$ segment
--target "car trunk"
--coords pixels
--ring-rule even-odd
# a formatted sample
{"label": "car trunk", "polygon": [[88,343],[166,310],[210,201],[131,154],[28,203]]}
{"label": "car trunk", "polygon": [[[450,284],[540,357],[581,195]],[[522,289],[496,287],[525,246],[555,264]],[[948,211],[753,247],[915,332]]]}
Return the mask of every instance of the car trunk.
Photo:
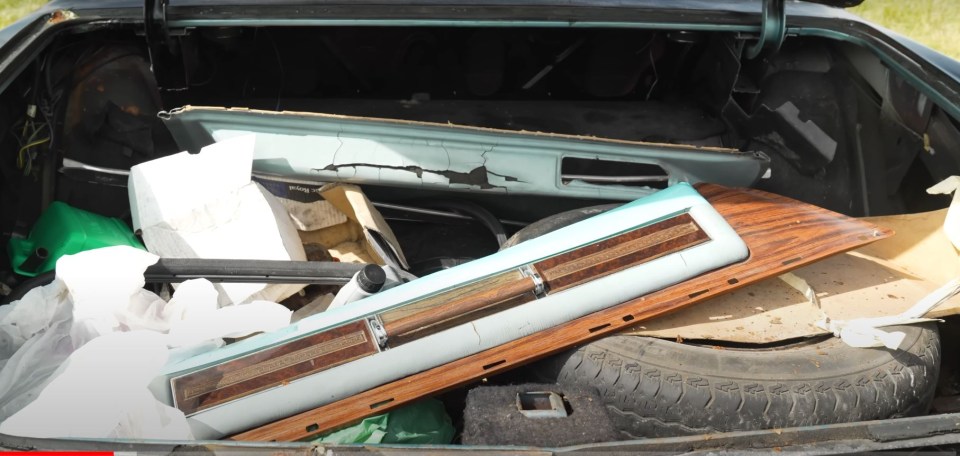
{"label": "car trunk", "polygon": [[[182,40],[184,66],[189,84],[184,90],[159,91],[152,98],[120,92],[150,90],[120,85],[96,97],[98,79],[65,72],[58,77],[78,79],[67,93],[90,103],[81,120],[68,113],[63,135],[86,139],[88,144],[65,143],[64,156],[92,165],[109,166],[112,158],[95,149],[97,140],[117,142],[117,138],[96,138],[118,122],[117,103],[141,115],[185,105],[234,107],[383,118],[655,143],[677,144],[765,153],[772,161],[771,173],[756,186],[854,216],[915,212],[939,206],[923,189],[953,173],[952,158],[917,152],[927,147],[946,150],[957,127],[941,110],[857,47],[818,38],[789,39],[780,53],[758,61],[741,57],[744,42],[734,35],[705,32],[622,30],[595,30],[428,28],[236,28],[197,29]],[[65,69],[77,64],[76,56],[88,56],[83,62],[129,72],[144,71],[141,61],[120,58],[136,48],[108,51],[101,43],[116,42],[113,33],[71,37],[70,52],[59,54]],[[133,149],[135,154],[157,154],[185,148],[157,138],[158,151]],[[567,174],[590,174],[596,165],[571,162],[563,165]],[[85,204],[69,197],[70,185],[58,187],[59,199]],[[915,125],[896,118],[902,111]],[[87,208],[114,214],[111,208]]]}
{"label": "car trunk", "polygon": [[[24,237],[53,201],[130,222],[131,217],[126,174],[133,165],[184,150],[192,151],[243,133],[258,136],[253,165],[254,178],[304,186],[333,181],[357,184],[387,219],[415,276],[423,276],[496,253],[500,246],[486,227],[447,206],[430,213],[427,201],[456,199],[480,206],[502,222],[505,237],[534,222],[572,209],[635,200],[677,183],[712,183],[763,190],[854,217],[916,213],[947,208],[950,196],[928,194],[926,189],[960,171],[960,123],[911,83],[916,80],[866,48],[846,41],[814,36],[788,36],[778,51],[747,58],[755,36],[705,27],[594,27],[430,25],[330,26],[190,26],[157,47],[128,24],[95,23],[61,29],[43,45],[3,94],[0,115],[21,130],[7,130],[2,145],[20,157],[3,161],[0,221],[5,239]],[[618,443],[608,448],[625,451],[682,451],[717,448],[788,447],[810,441],[832,444],[894,441],[899,424],[836,423],[821,431],[805,428],[720,434],[709,443],[680,431],[670,439]],[[537,378],[535,370],[521,368],[439,394],[460,436],[466,391],[481,384],[507,385]],[[909,437],[922,444],[942,431],[934,415],[900,419],[924,431]],[[5,446],[95,448],[98,444],[3,438]],[[942,381],[943,395],[954,395],[953,352],[945,351]],[[10,289],[32,283],[3,260],[0,267]],[[125,442],[136,451],[167,451],[173,444]],[[751,345],[705,337],[707,346],[750,349]],[[259,449],[306,451],[310,446],[263,444]],[[233,442],[210,443],[214,451],[233,451]],[[946,351],[956,335],[943,331]],[[402,144],[414,144],[417,154],[404,152]],[[774,341],[775,346],[797,343],[797,339]]]}

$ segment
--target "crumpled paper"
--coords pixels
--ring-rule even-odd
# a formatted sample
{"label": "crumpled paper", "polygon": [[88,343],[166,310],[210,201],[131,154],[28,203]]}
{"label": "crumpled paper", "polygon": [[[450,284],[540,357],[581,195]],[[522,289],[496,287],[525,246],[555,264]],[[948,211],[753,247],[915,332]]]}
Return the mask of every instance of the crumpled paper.
{"label": "crumpled paper", "polygon": [[167,363],[224,345],[222,337],[242,337],[256,332],[276,330],[289,324],[291,312],[280,304],[265,302],[219,308],[214,284],[202,279],[182,283],[169,302],[144,289],[143,271],[159,259],[155,254],[122,245],[62,257],[57,263],[57,277],[51,284],[31,290],[21,300],[0,308],[0,433],[36,437],[193,439],[183,413],[156,400],[146,387]]}

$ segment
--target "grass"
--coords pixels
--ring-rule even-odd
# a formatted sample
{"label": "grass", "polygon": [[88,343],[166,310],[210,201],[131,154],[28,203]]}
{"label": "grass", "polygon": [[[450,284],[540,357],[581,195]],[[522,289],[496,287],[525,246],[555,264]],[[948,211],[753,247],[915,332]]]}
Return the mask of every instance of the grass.
{"label": "grass", "polygon": [[870,21],[902,34],[956,59],[960,60],[960,0],[865,0],[861,6],[851,9],[851,11]]}
{"label": "grass", "polygon": [[[898,32],[956,59],[960,59],[960,0],[865,0],[863,5],[850,10],[871,21]],[[45,4],[48,0],[0,0],[0,28],[8,25],[21,17]]]}
{"label": "grass", "polygon": [[48,0],[0,0],[0,27],[4,27],[14,22],[20,18],[46,4]]}

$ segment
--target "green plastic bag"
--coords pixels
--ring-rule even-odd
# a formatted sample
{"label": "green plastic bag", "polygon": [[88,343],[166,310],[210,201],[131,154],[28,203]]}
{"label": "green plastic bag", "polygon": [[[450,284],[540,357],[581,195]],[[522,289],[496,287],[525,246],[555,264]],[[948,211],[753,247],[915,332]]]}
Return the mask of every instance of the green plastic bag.
{"label": "green plastic bag", "polygon": [[450,444],[453,438],[455,430],[443,404],[436,399],[429,399],[405,406],[384,414],[367,418],[355,425],[325,435],[311,441],[315,443],[342,444]]}

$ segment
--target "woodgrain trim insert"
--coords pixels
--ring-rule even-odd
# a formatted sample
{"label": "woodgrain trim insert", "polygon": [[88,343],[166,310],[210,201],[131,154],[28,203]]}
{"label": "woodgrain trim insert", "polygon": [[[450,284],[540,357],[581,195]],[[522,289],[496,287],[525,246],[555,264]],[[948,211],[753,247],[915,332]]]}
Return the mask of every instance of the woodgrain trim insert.
{"label": "woodgrain trim insert", "polygon": [[182,376],[170,379],[176,407],[188,415],[234,400],[265,389],[281,385],[286,382],[330,368],[378,352],[375,339],[364,321],[357,321],[332,329]]}
{"label": "woodgrain trim insert", "polygon": [[621,271],[628,268],[701,244],[709,240],[708,236],[688,213],[683,213],[674,217],[636,229],[612,238],[573,250],[533,264],[548,286],[548,293],[562,290]]}
{"label": "woodgrain trim insert", "polygon": [[[533,265],[547,285],[547,294],[565,289],[705,242],[710,239],[689,214],[683,213],[672,217],[541,261]],[[535,300],[536,281],[513,270],[432,296],[384,313],[381,317],[392,347],[497,312]]]}
{"label": "woodgrain trim insert", "polygon": [[437,332],[481,317],[490,313],[532,301],[537,298],[533,293],[536,285],[532,278],[523,276],[518,268],[460,287],[444,292],[384,313],[381,318],[392,346]]}

